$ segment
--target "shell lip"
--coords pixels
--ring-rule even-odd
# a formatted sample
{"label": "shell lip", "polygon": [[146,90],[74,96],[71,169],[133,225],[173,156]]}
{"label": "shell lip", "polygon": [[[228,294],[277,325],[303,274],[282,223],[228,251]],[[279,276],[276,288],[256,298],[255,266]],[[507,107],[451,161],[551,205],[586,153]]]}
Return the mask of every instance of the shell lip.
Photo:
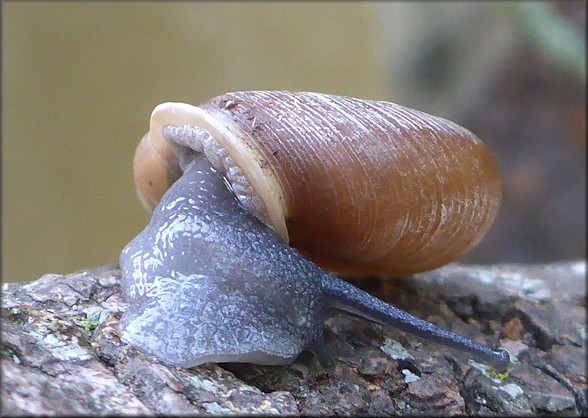
{"label": "shell lip", "polygon": [[255,192],[262,199],[271,227],[288,243],[289,237],[286,225],[287,212],[283,192],[276,176],[268,166],[259,162],[264,159],[241,138],[245,135],[231,119],[221,114],[214,115],[199,107],[180,102],[166,102],[156,106],[151,114],[150,123],[150,134],[171,145],[175,145],[163,136],[163,129],[167,126],[176,126],[189,125],[205,130],[217,141],[238,164]]}

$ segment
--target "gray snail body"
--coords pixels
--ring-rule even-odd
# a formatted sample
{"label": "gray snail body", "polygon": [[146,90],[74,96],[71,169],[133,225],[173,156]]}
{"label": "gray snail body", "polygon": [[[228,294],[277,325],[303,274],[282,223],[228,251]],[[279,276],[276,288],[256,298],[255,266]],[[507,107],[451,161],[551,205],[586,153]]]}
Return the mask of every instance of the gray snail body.
{"label": "gray snail body", "polygon": [[[299,251],[285,241],[285,236],[300,238],[301,234],[283,226],[297,223],[297,211],[286,206],[292,199],[272,164],[268,155],[286,157],[283,149],[264,142],[270,153],[258,160],[260,151],[250,145],[256,123],[266,124],[258,130],[263,141],[277,119],[276,131],[285,128],[274,114],[270,122],[253,121],[253,131],[239,131],[225,113],[236,110],[235,121],[250,111],[245,119],[249,124],[258,98],[266,108],[275,102],[278,109],[285,103],[290,106],[298,100],[322,101],[333,100],[342,103],[361,103],[365,110],[380,103],[309,93],[267,92],[230,93],[212,101],[214,106],[191,109],[188,105],[163,105],[153,112],[150,132],[138,148],[135,159],[135,179],[141,199],[148,207],[155,207],[149,226],[125,247],[120,258],[123,295],[131,303],[120,322],[123,339],[168,364],[189,367],[208,362],[248,362],[260,364],[288,364],[304,350],[312,351],[326,367],[333,362],[322,344],[323,320],[334,310],[345,311],[471,353],[499,369],[505,369],[510,359],[505,351],[491,349],[439,328],[395,308],[324,271],[323,267],[345,271],[357,271],[358,262],[345,260],[325,261],[321,267],[305,257],[308,246]],[[472,236],[468,230],[462,246],[469,248],[479,240],[491,223],[497,209],[496,181],[492,180],[485,191],[474,190],[473,199],[489,206],[480,208],[483,219],[472,222],[482,230]],[[235,149],[240,147],[253,171],[234,169]],[[275,206],[250,194],[264,188],[279,201]],[[155,178],[140,165],[146,154],[149,169],[164,177]],[[341,139],[323,131],[320,137],[333,144]],[[280,142],[297,147],[299,133],[295,130],[290,140]],[[294,172],[307,173],[304,163],[294,164]],[[443,260],[430,264],[426,259],[416,271],[430,268]],[[323,125],[335,133],[333,121],[325,123],[326,116],[321,116]],[[412,271],[415,265],[411,255],[408,267],[398,271]],[[433,236],[443,229],[438,220],[433,229]],[[380,271],[386,263],[378,259],[376,271]],[[439,183],[456,190],[446,178]],[[342,115],[336,115],[342,127],[346,124]],[[468,212],[468,202],[456,206]],[[447,233],[455,238],[456,234],[453,226]],[[456,210],[452,207],[437,209],[442,212]],[[276,220],[276,214],[287,214],[286,218]],[[433,119],[432,127],[440,124],[441,119]],[[475,160],[473,164],[478,169],[484,165]],[[214,115],[215,106],[219,106],[221,114]],[[356,141],[352,147],[362,148],[362,143]],[[478,146],[477,138],[467,144]],[[294,152],[289,156],[295,159],[301,155]],[[245,113],[238,113],[240,105],[244,107]],[[459,132],[457,141],[465,141]],[[347,128],[346,137],[354,135]],[[316,258],[324,262],[325,255]],[[238,145],[231,143],[237,137]],[[450,219],[453,213],[444,213]],[[327,224],[331,218],[322,218]],[[463,249],[452,254],[456,257]]]}

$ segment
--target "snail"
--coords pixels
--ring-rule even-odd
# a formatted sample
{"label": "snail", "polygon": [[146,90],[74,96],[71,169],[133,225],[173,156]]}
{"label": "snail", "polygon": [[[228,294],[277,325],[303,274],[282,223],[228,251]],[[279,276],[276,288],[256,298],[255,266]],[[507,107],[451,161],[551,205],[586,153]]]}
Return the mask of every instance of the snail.
{"label": "snail", "polygon": [[332,273],[402,276],[433,269],[458,258],[478,243],[493,223],[500,203],[501,187],[497,166],[485,145],[470,131],[446,120],[388,102],[357,99],[310,92],[252,91],[223,94],[197,107],[182,103],[164,103],[153,109],[149,130],[137,147],[133,166],[138,198],[153,214],[147,227],[125,247],[120,256],[122,292],[130,306],[120,320],[121,337],[132,345],[170,365],[190,367],[209,362],[244,362],[275,365],[292,363],[302,351],[311,351],[326,368],[334,363],[323,343],[323,320],[334,312],[345,312],[422,337],[471,354],[503,371],[510,361],[507,351],[487,347],[442,329],[398,309],[357,288]]}

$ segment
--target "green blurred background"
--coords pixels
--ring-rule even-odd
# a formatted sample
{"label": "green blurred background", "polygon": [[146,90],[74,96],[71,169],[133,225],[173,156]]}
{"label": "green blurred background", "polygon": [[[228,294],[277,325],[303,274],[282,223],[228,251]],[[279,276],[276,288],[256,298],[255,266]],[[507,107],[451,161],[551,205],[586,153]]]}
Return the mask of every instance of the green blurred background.
{"label": "green blurred background", "polygon": [[258,89],[306,90],[392,101],[455,120],[478,134],[495,150],[505,178],[504,204],[498,221],[486,240],[465,259],[470,262],[522,261],[531,262],[584,257],[586,249],[585,224],[586,192],[585,3],[362,3],[186,2],[172,3],[132,2],[2,2],[2,281],[28,281],[47,273],[63,273],[117,262],[119,251],[149,221],[133,190],[131,167],[134,148],[147,129],[150,111],[163,101],[183,101],[196,104],[228,91]]}

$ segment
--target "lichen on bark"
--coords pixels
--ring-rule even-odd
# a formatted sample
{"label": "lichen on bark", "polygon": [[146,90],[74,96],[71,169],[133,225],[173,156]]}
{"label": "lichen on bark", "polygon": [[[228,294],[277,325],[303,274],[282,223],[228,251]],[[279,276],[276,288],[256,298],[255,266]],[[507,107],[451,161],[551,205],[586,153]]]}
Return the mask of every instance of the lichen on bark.
{"label": "lichen on bark", "polygon": [[325,342],[337,361],[333,370],[324,370],[312,355],[305,353],[289,366],[262,366],[247,364],[208,364],[190,369],[168,367],[132,348],[119,338],[117,323],[127,307],[119,292],[119,271],[116,265],[64,275],[48,274],[31,283],[2,285],[2,415],[46,414],[211,414],[347,415],[498,414],[546,414],[587,415],[585,261],[535,265],[470,266],[455,264],[405,280],[356,281],[379,297],[433,323],[480,342],[505,347],[513,358],[507,374],[501,375],[462,354],[392,329],[351,317],[335,316],[327,321]]}

